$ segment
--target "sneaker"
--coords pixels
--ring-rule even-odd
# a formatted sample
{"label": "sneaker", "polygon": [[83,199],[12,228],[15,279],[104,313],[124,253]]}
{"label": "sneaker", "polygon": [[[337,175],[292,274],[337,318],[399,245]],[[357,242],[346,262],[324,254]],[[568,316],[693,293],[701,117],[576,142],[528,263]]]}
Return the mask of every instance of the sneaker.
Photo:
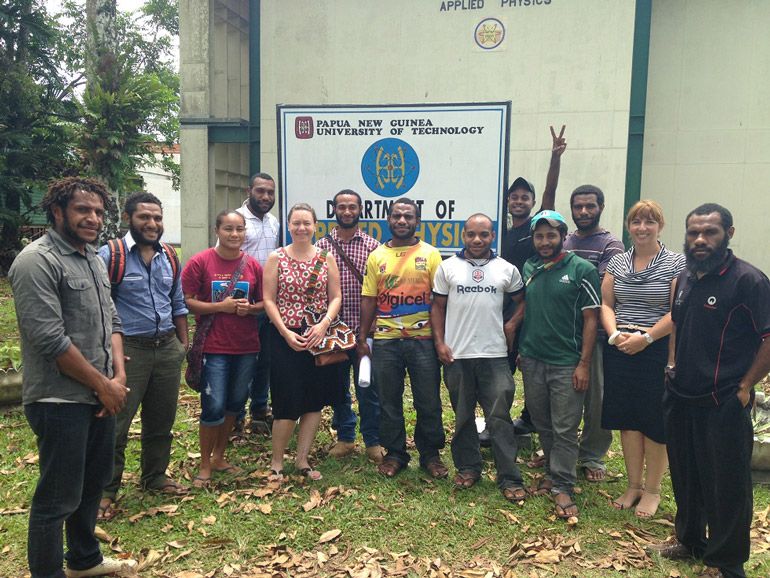
{"label": "sneaker", "polygon": [[520,418],[516,418],[518,419],[513,420],[514,430],[515,435],[526,435],[534,433],[535,429],[534,425]]}
{"label": "sneaker", "polygon": [[100,576],[136,576],[137,563],[134,559],[117,559],[104,557],[100,564],[88,569],[82,570],[76,570],[68,568],[65,569],[65,575],[69,578],[82,578]]}
{"label": "sneaker", "polygon": [[374,446],[370,446],[366,448],[366,452],[368,459],[372,462],[376,464],[381,464],[385,455],[385,449],[380,445],[376,445]]}
{"label": "sneaker", "polygon": [[337,441],[328,452],[328,455],[337,459],[342,458],[348,456],[354,452],[356,447],[354,442]]}

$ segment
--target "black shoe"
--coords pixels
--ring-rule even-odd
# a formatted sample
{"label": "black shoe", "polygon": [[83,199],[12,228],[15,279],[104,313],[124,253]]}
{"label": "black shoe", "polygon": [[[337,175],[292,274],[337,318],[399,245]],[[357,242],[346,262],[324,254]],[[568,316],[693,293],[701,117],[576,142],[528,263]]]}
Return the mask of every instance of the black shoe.
{"label": "black shoe", "polygon": [[491,447],[491,437],[488,428],[484,427],[486,428],[481,432],[478,435],[480,446],[486,448]]}
{"label": "black shoe", "polygon": [[535,427],[531,423],[526,421],[521,418],[516,418],[518,419],[513,420],[514,432],[517,435],[527,435],[531,434],[535,432]]}

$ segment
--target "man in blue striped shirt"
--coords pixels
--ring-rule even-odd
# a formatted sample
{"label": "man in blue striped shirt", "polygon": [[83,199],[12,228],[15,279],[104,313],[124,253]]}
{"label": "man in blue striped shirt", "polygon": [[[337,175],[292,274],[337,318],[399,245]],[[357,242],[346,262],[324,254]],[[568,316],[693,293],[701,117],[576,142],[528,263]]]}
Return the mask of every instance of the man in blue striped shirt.
{"label": "man in blue striped shirt", "polygon": [[[125,259],[125,269],[119,282],[113,286],[113,298],[124,329],[124,350],[128,360],[126,364],[127,385],[130,389],[125,409],[117,416],[115,458],[113,478],[104,491],[99,513],[100,519],[109,519],[115,515],[114,505],[125,465],[125,453],[130,425],[140,405],[142,422],[141,485],[144,489],[177,495],[186,492],[185,488],[166,475],[170,458],[172,435],[171,431],[176,415],[181,369],[188,343],[187,310],[178,278],[178,270],[159,242],[163,233],[163,216],[161,201],[151,193],[141,192],[130,195],[125,204],[124,217],[129,223],[129,231],[121,241]],[[99,251],[109,270],[113,255],[109,245],[103,245]]]}

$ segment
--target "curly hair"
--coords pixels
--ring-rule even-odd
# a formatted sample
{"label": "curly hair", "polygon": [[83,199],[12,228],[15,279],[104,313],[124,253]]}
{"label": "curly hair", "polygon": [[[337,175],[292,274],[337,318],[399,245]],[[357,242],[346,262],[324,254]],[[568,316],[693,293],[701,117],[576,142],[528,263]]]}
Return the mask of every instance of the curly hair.
{"label": "curly hair", "polygon": [[47,218],[50,224],[55,224],[53,208],[58,206],[64,211],[68,205],[75,193],[79,191],[96,194],[102,199],[106,213],[115,210],[115,203],[107,187],[102,181],[92,178],[72,176],[59,179],[52,181],[49,185],[47,193],[41,202],[40,207],[46,212]]}

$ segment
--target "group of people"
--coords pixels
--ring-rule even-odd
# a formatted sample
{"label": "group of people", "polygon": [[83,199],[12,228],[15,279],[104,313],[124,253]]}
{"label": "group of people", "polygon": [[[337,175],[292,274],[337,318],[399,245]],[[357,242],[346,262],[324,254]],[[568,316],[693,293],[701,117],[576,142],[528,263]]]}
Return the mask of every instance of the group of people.
{"label": "group of people", "polygon": [[[279,248],[279,223],[270,213],[275,201],[275,182],[265,172],[253,176],[244,206],[216,216],[216,246],[193,255],[182,268],[173,249],[164,243],[161,201],[147,192],[130,195],[123,208],[128,234],[95,250],[110,195],[99,181],[74,177],[53,182],[43,202],[52,229],[22,251],[10,270],[24,354],[24,410],[39,443],[40,475],[30,511],[28,554],[32,576],[96,576],[126,570],[133,561],[102,558],[93,524],[115,515],[130,424],[141,407],[141,488],[178,495],[189,490],[167,474],[182,362],[191,347],[202,352],[200,436],[201,459],[192,486],[205,489],[213,476],[242,471],[225,457],[229,435],[250,407],[252,431],[272,430],[271,480],[282,481],[288,444],[299,423],[293,471],[313,482],[323,476],[309,460],[324,406],[332,406],[337,439],[329,454],[339,458],[355,451],[356,415],[351,407],[350,380],[352,372],[366,453],[382,476],[392,478],[410,464],[403,404],[407,372],[416,414],[414,438],[421,468],[437,480],[450,474],[440,455],[445,443],[440,387],[442,371],[456,420],[451,445],[457,489],[473,487],[482,477],[481,435],[491,442],[498,488],[505,499],[518,503],[534,494],[551,496],[559,519],[579,515],[573,496],[579,467],[588,481],[602,481],[613,430],[620,429],[628,486],[611,504],[647,519],[657,512],[662,477],[669,466],[677,505],[676,539],[657,548],[664,557],[700,557],[724,576],[744,576],[752,511],[750,409],[754,384],[770,371],[770,281],[757,269],[735,257],[727,246],[735,230],[728,210],[717,204],[703,204],[686,216],[685,255],[667,250],[658,239],[665,222],[660,205],[647,199],[634,204],[625,218],[631,249],[599,225],[605,199],[599,187],[584,184],[569,198],[575,232],[554,208],[561,158],[566,146],[563,129],[555,134],[541,209],[535,214],[535,187],[519,176],[506,192],[511,224],[495,254],[495,222],[485,214],[470,215],[462,231],[463,249],[447,259],[415,234],[421,221],[417,204],[405,196],[390,204],[387,220],[392,238],[381,245],[358,227],[363,201],[355,191],[343,189],[332,199],[338,226],[315,243],[316,214],[308,204],[296,204],[286,215],[291,244]],[[536,431],[543,449],[545,473],[534,488],[526,488],[517,463],[517,433]],[[321,365],[310,352],[342,325],[354,332],[355,344],[339,364]],[[511,416],[516,369],[523,375],[525,409],[515,421]],[[371,358],[371,383],[358,382],[359,359]],[[187,313],[196,315],[196,336],[188,336]],[[476,406],[484,413],[486,432],[478,434]],[[65,567],[61,529],[65,528],[68,548]]]}

